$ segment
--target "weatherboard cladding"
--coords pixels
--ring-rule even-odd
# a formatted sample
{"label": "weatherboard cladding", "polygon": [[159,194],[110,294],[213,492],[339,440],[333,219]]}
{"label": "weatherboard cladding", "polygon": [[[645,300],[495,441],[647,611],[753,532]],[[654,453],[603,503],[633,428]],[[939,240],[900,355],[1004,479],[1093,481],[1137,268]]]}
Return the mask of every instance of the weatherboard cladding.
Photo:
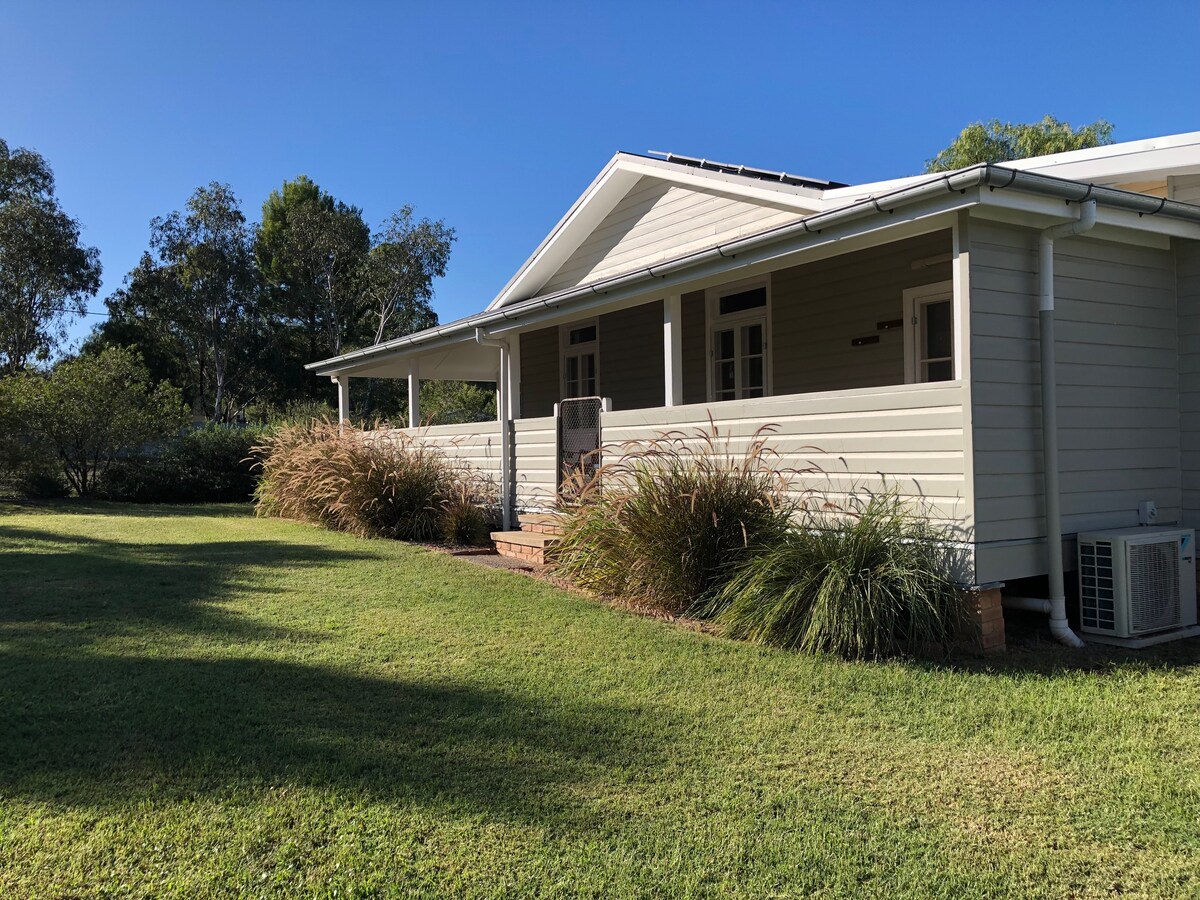
{"label": "weatherboard cladding", "polygon": [[559,363],[559,339],[557,326],[525,332],[520,335],[520,405],[522,417],[538,417],[552,415],[554,405],[560,398]]}
{"label": "weatherboard cladding", "polygon": [[[1055,276],[1061,485],[1064,533],[1136,524],[1139,500],[1155,500],[1161,522],[1179,521],[1182,511],[1178,337],[1174,255],[1168,250],[1082,238],[1060,240],[1055,247]],[[1044,521],[1040,420],[1036,230],[973,220],[970,233],[971,353],[976,532],[980,581],[1044,573]]]}
{"label": "weatherboard cladding", "polygon": [[1178,303],[1180,366],[1180,419],[1182,497],[1184,524],[1200,528],[1200,242],[1179,240],[1175,242]]}
{"label": "weatherboard cladding", "polygon": [[639,269],[729,240],[800,219],[799,213],[758,202],[752,203],[720,192],[681,187],[660,179],[643,176],[600,224],[537,293],[542,295]]}
{"label": "weatherboard cladding", "polygon": [[663,405],[664,398],[663,301],[655,301],[599,316],[598,325],[600,390],[602,395],[611,399],[614,411]]}
{"label": "weatherboard cladding", "polygon": [[[951,279],[950,261],[913,268],[914,261],[951,253],[951,231],[944,230],[781,270],[772,274],[772,330],[774,394],[784,394],[904,383],[904,340],[902,327],[879,330],[879,324],[901,319],[904,289]],[[880,342],[852,347],[853,339],[864,336],[877,336]]]}

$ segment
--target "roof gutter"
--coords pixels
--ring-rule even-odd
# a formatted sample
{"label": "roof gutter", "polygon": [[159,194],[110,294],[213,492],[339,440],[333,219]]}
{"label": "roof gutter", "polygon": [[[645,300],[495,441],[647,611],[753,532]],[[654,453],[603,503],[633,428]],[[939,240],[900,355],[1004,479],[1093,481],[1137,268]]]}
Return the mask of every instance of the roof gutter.
{"label": "roof gutter", "polygon": [[865,198],[842,207],[808,216],[804,219],[645,268],[580,287],[574,287],[470,317],[333,358],[308,364],[304,367],[324,375],[341,367],[394,351],[454,337],[469,339],[475,330],[518,319],[543,309],[553,309],[585,297],[602,296],[612,291],[654,281],[711,262],[734,257],[789,238],[821,231],[947,193],[965,193],[975,187],[986,187],[992,190],[1013,188],[1073,202],[1095,201],[1100,205],[1144,215],[1162,215],[1200,224],[1200,206],[989,164],[982,164],[879,195]]}

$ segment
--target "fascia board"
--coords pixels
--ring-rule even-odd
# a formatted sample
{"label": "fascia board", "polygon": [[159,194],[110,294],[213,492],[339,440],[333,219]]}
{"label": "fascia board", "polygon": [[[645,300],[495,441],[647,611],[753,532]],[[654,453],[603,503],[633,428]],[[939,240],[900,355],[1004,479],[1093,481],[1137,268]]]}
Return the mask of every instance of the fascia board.
{"label": "fascia board", "polygon": [[576,229],[593,228],[610,212],[639,177],[620,167],[622,154],[618,153],[607,164],[551,230],[526,261],[487,307],[487,312],[499,308],[530,293],[530,282],[541,276],[542,284],[568,258],[575,247],[566,250]]}
{"label": "fascia board", "polygon": [[1061,170],[1057,167],[1093,163],[1098,165],[1128,157],[1163,151],[1195,149],[1200,146],[1200,131],[1197,131],[1112,144],[1081,150],[1071,151],[1003,163],[1005,167],[1031,171],[1047,170],[1043,174],[1058,174]]}

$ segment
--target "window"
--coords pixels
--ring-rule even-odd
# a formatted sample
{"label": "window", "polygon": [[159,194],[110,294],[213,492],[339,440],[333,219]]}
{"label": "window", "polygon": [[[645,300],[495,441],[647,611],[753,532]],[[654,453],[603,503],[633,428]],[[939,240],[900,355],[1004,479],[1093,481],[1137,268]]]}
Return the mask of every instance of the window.
{"label": "window", "polygon": [[904,291],[905,315],[906,381],[921,383],[953,380],[955,376],[953,293],[952,282],[943,282]]}
{"label": "window", "polygon": [[598,396],[598,325],[596,320],[562,326],[560,331],[562,399]]}
{"label": "window", "polygon": [[769,290],[766,281],[759,279],[708,290],[708,299],[710,372],[709,377],[709,398],[717,401],[765,397],[769,391],[767,349],[769,345]]}

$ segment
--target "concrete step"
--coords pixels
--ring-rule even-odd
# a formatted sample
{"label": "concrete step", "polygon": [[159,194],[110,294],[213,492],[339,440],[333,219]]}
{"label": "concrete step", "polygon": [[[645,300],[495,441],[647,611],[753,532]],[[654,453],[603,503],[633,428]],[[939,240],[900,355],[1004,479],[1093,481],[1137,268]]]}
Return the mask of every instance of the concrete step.
{"label": "concrete step", "polygon": [[557,543],[558,537],[552,534],[523,531],[497,531],[490,534],[495,545],[497,554],[534,565],[545,565],[547,561],[547,549]]}
{"label": "concrete step", "polygon": [[528,533],[558,535],[563,533],[563,516],[555,513],[527,513],[519,516],[521,530]]}

